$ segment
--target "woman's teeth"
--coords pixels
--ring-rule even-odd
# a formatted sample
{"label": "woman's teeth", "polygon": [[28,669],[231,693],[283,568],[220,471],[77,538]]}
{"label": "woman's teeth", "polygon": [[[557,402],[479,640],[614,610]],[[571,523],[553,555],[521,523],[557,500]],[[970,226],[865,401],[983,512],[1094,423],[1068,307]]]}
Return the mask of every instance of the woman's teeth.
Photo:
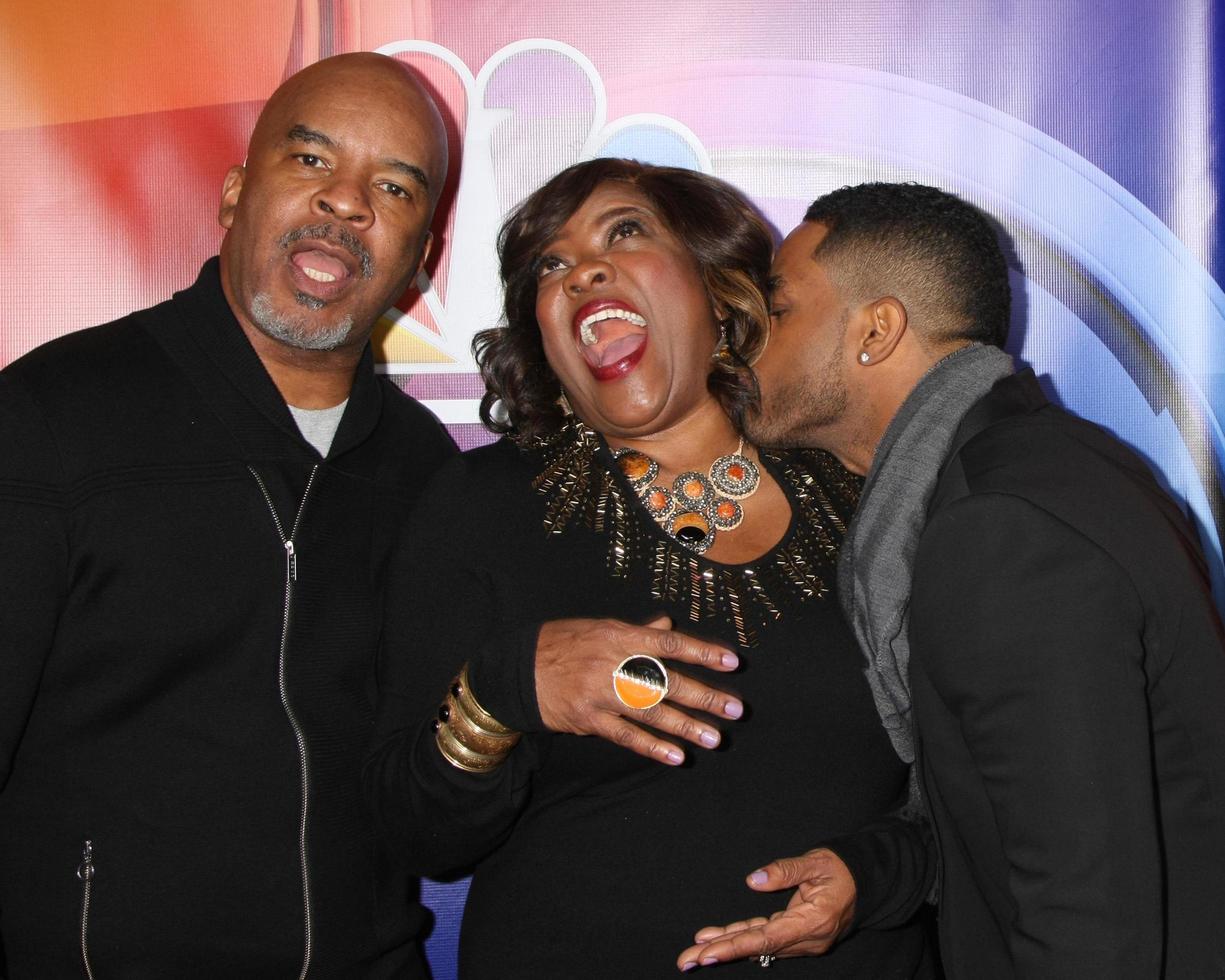
{"label": "woman's teeth", "polygon": [[599,337],[594,328],[595,324],[602,321],[612,319],[621,319],[636,326],[645,328],[648,322],[640,315],[624,309],[612,308],[599,311],[588,316],[579,324],[579,332],[581,343],[585,346],[595,346],[599,341]]}

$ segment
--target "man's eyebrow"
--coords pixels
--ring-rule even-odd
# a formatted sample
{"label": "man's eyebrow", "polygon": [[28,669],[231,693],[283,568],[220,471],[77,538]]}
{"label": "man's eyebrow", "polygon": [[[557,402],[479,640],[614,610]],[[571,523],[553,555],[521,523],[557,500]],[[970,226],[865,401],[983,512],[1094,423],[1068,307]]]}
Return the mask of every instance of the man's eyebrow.
{"label": "man's eyebrow", "polygon": [[408,177],[420,185],[426,192],[430,192],[430,183],[427,175],[421,167],[396,159],[386,159],[383,164]]}
{"label": "man's eyebrow", "polygon": [[[312,144],[332,148],[337,147],[337,142],[326,134],[300,123],[295,125],[288,131],[285,142]],[[420,167],[395,158],[383,160],[384,165],[404,175],[420,185],[427,193],[430,189],[430,182],[424,170]]]}
{"label": "man's eyebrow", "polygon": [[330,148],[336,145],[335,141],[325,134],[317,130],[313,130],[302,124],[296,124],[289,131],[286,138],[286,142],[293,142],[322,145]]}

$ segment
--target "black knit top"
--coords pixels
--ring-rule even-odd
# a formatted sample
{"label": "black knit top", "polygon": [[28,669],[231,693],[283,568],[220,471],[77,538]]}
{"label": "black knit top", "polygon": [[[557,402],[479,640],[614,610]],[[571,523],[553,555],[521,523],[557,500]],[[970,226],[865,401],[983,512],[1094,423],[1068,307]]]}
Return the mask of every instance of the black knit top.
{"label": "black knit top", "polygon": [[[399,571],[403,584],[391,621],[380,725],[382,743],[366,773],[375,808],[423,875],[475,869],[462,929],[460,967],[463,978],[675,977],[675,960],[699,927],[780,911],[790,894],[762,895],[748,890],[743,877],[766,862],[830,842],[857,875],[857,929],[825,958],[777,961],[782,975],[825,977],[925,977],[922,932],[905,922],[927,891],[930,870],[914,827],[884,818],[906,800],[906,770],[888,745],[862,673],[862,661],[836,603],[833,579],[837,545],[856,498],[859,483],[824,453],[763,454],[763,461],[793,503],[791,528],[771,552],[747,566],[727,566],[693,556],[655,525],[618,472],[601,441],[576,432],[558,445],[524,450],[507,441],[466,454],[444,469],[426,492]],[[715,752],[687,747],[688,762],[673,770],[599,739],[544,732],[535,706],[533,656],[537,627],[547,620],[578,616],[641,622],[662,611],[691,634],[738,646],[742,665],[733,676],[682,668],[743,698],[747,714],[738,722],[720,722],[724,742]],[[450,679],[469,660],[473,691],[499,719],[529,733],[495,774],[471,775],[455,770],[439,753],[428,725]],[[756,975],[756,960],[720,968],[719,975]]]}

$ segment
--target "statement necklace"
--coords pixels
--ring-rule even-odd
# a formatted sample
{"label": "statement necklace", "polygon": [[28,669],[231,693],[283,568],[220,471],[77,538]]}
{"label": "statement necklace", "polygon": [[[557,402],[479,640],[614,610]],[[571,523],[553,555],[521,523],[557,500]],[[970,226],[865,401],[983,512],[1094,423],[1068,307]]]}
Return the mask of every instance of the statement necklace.
{"label": "statement necklace", "polygon": [[743,522],[743,510],[740,501],[752,496],[760,486],[760,473],[756,465],[743,454],[744,440],[741,436],[736,452],[718,457],[711,465],[706,475],[696,471],[686,471],[677,477],[670,488],[655,482],[661,470],[657,461],[641,451],[625,447],[615,450],[612,457],[651,516],[667,534],[696,554],[704,554],[714,543],[718,531],[732,531]]}
{"label": "statement necklace", "polygon": [[630,498],[626,481],[617,478],[618,463],[601,458],[601,438],[573,415],[557,431],[542,438],[525,439],[520,446],[539,455],[541,470],[531,484],[546,500],[542,526],[549,535],[560,535],[579,525],[606,539],[606,564],[613,578],[627,580],[643,574],[650,595],[693,623],[718,618],[734,628],[740,646],[755,645],[759,629],[776,620],[791,604],[822,600],[829,595],[839,548],[863,482],[843,469],[831,455],[815,450],[757,450],[764,461],[772,462],[795,507],[792,532],[772,550],[750,564],[728,565],[710,562],[671,535],[656,533],[656,526]]}

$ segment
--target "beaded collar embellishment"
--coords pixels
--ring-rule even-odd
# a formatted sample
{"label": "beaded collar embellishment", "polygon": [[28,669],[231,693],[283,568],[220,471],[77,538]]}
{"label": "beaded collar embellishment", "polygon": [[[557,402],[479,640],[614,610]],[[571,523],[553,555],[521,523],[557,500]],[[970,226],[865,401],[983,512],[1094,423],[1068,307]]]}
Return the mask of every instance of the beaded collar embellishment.
{"label": "beaded collar embellishment", "polygon": [[757,561],[744,565],[725,565],[700,558],[700,553],[656,524],[649,500],[642,499],[626,474],[612,472],[622,467],[619,461],[607,462],[599,435],[571,416],[556,435],[530,445],[543,453],[545,468],[533,481],[534,489],[548,498],[544,520],[545,531],[557,535],[576,522],[608,537],[607,568],[614,577],[624,578],[641,571],[648,573],[652,596],[662,603],[688,606],[688,618],[693,622],[719,617],[733,628],[740,646],[754,646],[759,628],[779,618],[787,605],[828,597],[840,545],[863,483],[846,471],[827,453],[805,450],[780,453],[759,447],[759,455],[774,466],[789,490],[794,509],[792,528],[781,543]]}

